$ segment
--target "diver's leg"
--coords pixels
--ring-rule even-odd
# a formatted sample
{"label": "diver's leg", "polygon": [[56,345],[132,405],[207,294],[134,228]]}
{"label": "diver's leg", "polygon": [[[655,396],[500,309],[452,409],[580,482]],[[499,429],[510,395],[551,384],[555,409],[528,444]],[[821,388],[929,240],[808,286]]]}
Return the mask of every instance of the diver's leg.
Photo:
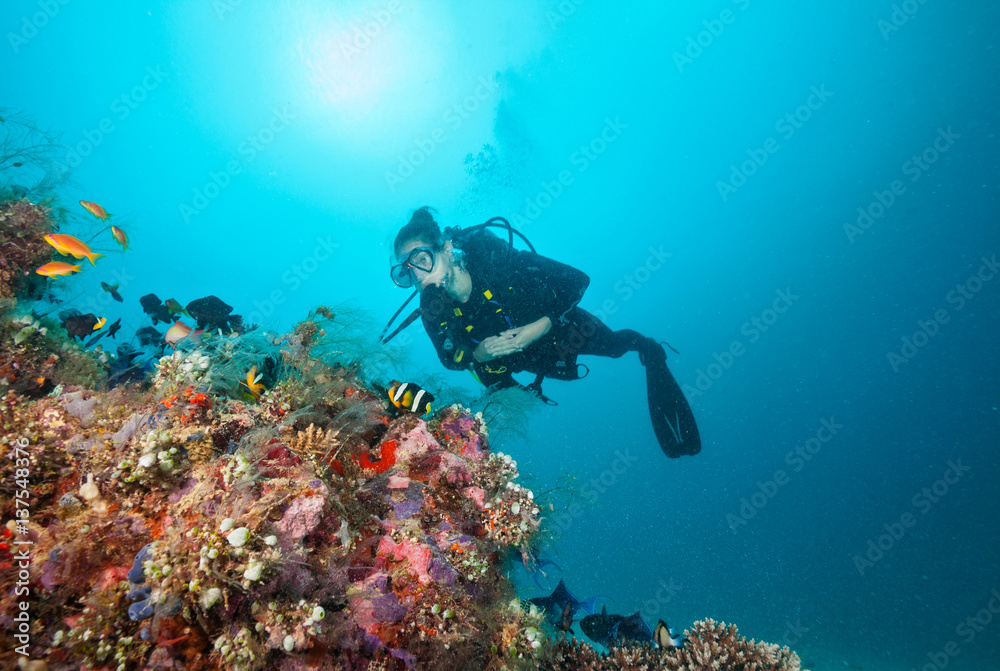
{"label": "diver's leg", "polygon": [[643,341],[649,341],[655,345],[654,341],[631,329],[613,331],[604,323],[594,315],[582,309],[578,309],[578,316],[573,332],[569,335],[572,343],[574,334],[582,342],[576,350],[576,354],[584,354],[619,358],[629,351],[639,351],[644,346],[648,346]]}
{"label": "diver's leg", "polygon": [[701,448],[699,431],[691,408],[681,389],[667,366],[665,350],[657,341],[630,329],[614,331],[590,313],[585,313],[587,319],[577,326],[586,336],[586,340],[579,349],[579,354],[588,354],[618,358],[630,351],[638,352],[640,360],[646,369],[648,405],[654,430],[661,448],[668,457],[697,454]]}

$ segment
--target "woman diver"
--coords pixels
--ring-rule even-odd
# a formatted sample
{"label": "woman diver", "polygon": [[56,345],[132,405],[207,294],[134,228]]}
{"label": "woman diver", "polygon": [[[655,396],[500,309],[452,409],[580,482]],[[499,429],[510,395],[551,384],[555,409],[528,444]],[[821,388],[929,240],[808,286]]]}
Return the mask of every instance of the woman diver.
{"label": "woman diver", "polygon": [[[543,377],[565,380],[581,379],[577,357],[581,354],[618,358],[629,351],[637,351],[647,373],[647,390],[651,419],[659,444],[668,457],[698,454],[701,447],[698,429],[690,406],[666,365],[666,354],[658,342],[629,329],[614,331],[593,315],[578,306],[590,281],[584,272],[532,252],[513,248],[513,229],[500,217],[469,229],[448,228],[442,233],[429,207],[421,207],[398,233],[393,244],[396,261],[390,272],[394,282],[402,288],[416,288],[420,295],[419,315],[444,367],[454,370],[470,369],[481,383],[492,389],[520,386],[512,374],[524,371],[536,374],[536,380],[526,387],[547,402],[540,390]],[[488,230],[491,226],[505,227],[510,235],[509,244]]]}

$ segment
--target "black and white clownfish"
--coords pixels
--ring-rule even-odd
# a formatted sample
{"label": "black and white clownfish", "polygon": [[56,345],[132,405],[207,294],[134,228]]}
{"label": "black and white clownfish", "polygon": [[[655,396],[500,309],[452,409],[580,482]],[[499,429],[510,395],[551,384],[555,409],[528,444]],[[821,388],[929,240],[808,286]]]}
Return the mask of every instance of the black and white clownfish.
{"label": "black and white clownfish", "polygon": [[435,400],[432,394],[414,383],[401,383],[394,380],[388,392],[390,402],[399,410],[422,415],[431,412],[431,403]]}

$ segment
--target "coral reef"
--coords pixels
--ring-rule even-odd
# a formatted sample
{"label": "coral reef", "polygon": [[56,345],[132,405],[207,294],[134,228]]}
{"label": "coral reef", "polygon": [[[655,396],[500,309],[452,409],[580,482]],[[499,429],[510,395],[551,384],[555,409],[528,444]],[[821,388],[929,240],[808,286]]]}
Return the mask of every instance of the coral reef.
{"label": "coral reef", "polygon": [[739,635],[736,627],[708,619],[696,622],[685,633],[687,640],[682,648],[656,649],[640,645],[616,647],[604,654],[599,654],[589,645],[573,639],[562,639],[553,644],[551,657],[547,658],[541,668],[553,671],[650,671],[657,669],[670,671],[801,671],[799,656],[785,647],[746,639]]}
{"label": "coral reef", "polygon": [[[22,587],[30,594],[28,631],[19,639],[17,571],[0,571],[2,663],[13,666],[17,647],[52,668],[358,668],[498,668],[537,664],[545,652],[541,612],[522,608],[501,568],[509,548],[525,552],[540,524],[530,491],[516,483],[517,466],[509,456],[490,454],[484,421],[459,405],[442,409],[427,422],[410,414],[397,415],[382,393],[349,368],[312,359],[306,337],[313,328],[301,326],[278,347],[241,335],[211,337],[162,359],[150,384],[103,391],[57,387],[35,400],[11,388],[2,406],[3,440],[10,457],[0,465],[0,505],[10,536],[30,548],[30,569]],[[254,359],[277,354],[283,365],[271,371],[270,387],[257,399],[218,379]],[[0,563],[13,564],[16,545],[0,545]],[[5,357],[23,345],[6,338],[0,352]],[[58,342],[34,338],[39,353]]]}

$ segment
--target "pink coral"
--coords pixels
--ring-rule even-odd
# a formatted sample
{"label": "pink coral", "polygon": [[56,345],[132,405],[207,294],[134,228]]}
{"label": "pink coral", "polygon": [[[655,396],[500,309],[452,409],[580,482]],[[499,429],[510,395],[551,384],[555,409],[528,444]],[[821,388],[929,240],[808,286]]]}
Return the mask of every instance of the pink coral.
{"label": "pink coral", "polygon": [[426,423],[421,420],[413,429],[399,437],[395,456],[397,463],[405,463],[423,456],[429,451],[442,449],[440,445],[428,429]]}
{"label": "pink coral", "polygon": [[479,487],[474,486],[463,489],[462,492],[471,499],[480,510],[483,510],[485,505],[485,491]]}
{"label": "pink coral", "polygon": [[378,550],[379,554],[389,556],[398,561],[405,559],[409,561],[409,570],[414,573],[421,584],[427,584],[433,580],[428,573],[428,568],[433,554],[428,546],[412,542],[405,538],[398,544],[388,535],[381,539]]}
{"label": "pink coral", "polygon": [[404,475],[394,474],[389,477],[388,488],[391,489],[406,489],[409,485],[410,479]]}
{"label": "pink coral", "polygon": [[277,524],[277,530],[285,543],[297,543],[316,528],[321,520],[326,497],[321,495],[297,498],[293,501],[282,518]]}
{"label": "pink coral", "polygon": [[439,477],[443,479],[450,484],[457,486],[467,485],[471,480],[471,473],[467,462],[461,458],[449,452],[445,452],[441,455],[440,472]]}

